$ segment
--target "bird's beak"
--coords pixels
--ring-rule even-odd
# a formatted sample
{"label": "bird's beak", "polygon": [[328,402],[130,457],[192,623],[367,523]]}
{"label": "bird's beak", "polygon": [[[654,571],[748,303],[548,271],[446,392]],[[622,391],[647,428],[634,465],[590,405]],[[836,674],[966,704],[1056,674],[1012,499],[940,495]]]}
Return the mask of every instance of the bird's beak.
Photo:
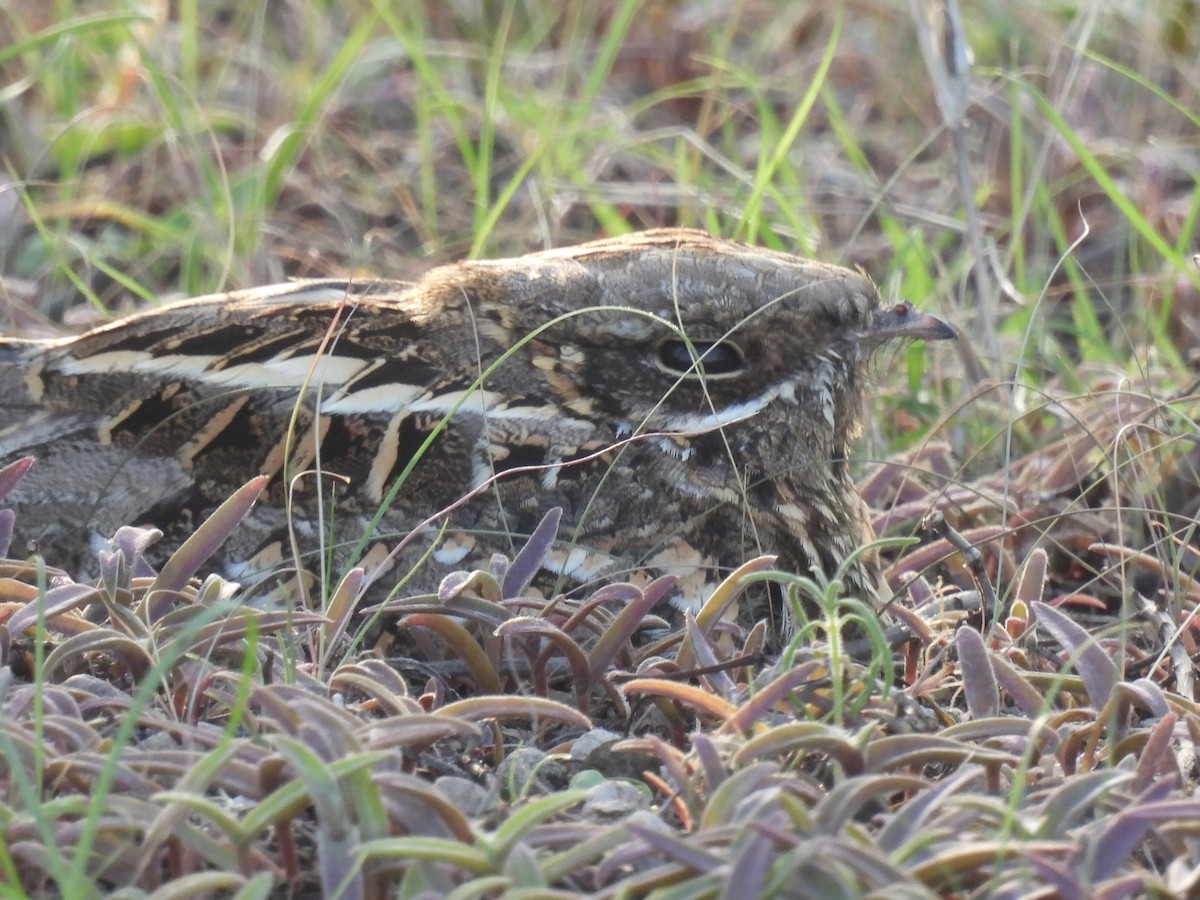
{"label": "bird's beak", "polygon": [[875,316],[871,327],[866,336],[872,343],[882,343],[891,339],[903,337],[932,341],[953,339],[957,337],[956,332],[945,322],[935,317],[917,310],[907,301],[903,301],[881,310]]}

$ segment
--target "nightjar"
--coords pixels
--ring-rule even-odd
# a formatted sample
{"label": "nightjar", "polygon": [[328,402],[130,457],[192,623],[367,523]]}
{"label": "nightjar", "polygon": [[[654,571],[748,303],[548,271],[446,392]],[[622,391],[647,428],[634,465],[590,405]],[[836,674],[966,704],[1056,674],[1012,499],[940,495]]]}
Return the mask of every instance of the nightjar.
{"label": "nightjar", "polygon": [[[851,482],[846,459],[860,428],[868,359],[891,338],[953,338],[949,326],[904,302],[884,305],[870,280],[849,270],[680,229],[663,229],[505,260],[466,262],[435,268],[415,283],[333,280],[299,282],[171,303],[60,341],[0,340],[0,464],[31,454],[37,461],[5,502],[16,510],[16,549],[41,552],[53,566],[87,572],[98,548],[122,524],[151,524],[166,532],[159,548],[164,555],[237,487],[259,473],[272,476],[262,499],[219,553],[227,574],[242,579],[295,572],[287,529],[293,527],[305,555],[353,545],[370,529],[368,546],[390,548],[419,524],[423,529],[394,559],[384,581],[401,579],[435,545],[407,587],[432,591],[448,571],[487,566],[493,552],[512,554],[550,507],[563,508],[558,540],[544,563],[547,584],[563,590],[602,580],[675,573],[678,602],[699,603],[731,568],[762,551],[779,555],[779,567],[806,574],[814,566],[831,574],[870,534],[865,509]],[[877,560],[865,555],[850,572],[848,590],[875,601],[880,582]],[[349,551],[338,549],[331,558],[346,565]]]}

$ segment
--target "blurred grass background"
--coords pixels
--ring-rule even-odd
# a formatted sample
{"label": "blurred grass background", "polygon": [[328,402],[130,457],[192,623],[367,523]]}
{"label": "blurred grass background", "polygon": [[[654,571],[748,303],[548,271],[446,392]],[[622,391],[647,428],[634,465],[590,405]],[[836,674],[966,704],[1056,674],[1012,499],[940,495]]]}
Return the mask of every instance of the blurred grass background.
{"label": "blurred grass background", "polygon": [[[0,9],[0,327],[18,333],[61,334],[138,304],[297,277],[352,274],[403,278],[461,256],[507,255],[655,225],[686,225],[866,269],[885,289],[944,315],[964,329],[960,363],[931,373],[919,347],[881,366],[887,415],[876,418],[874,454],[910,444],[969,389],[998,383],[1077,392],[1114,370],[1148,368],[1177,381],[1200,346],[1200,303],[1192,254],[1200,196],[1198,5],[1190,0],[1022,5],[986,1],[963,8],[961,38],[972,53],[959,81],[921,53],[922,32],[939,55],[956,37],[942,3],[861,1],[838,4],[713,3],[655,0],[572,2],[115,2],[3,0]],[[998,407],[959,423],[959,448],[983,446],[1020,413],[1007,394]]]}

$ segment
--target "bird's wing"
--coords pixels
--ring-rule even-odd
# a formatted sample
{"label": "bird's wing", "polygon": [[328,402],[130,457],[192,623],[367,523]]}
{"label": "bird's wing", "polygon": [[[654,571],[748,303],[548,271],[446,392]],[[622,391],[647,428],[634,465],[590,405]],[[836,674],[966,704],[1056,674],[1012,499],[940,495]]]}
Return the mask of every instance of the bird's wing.
{"label": "bird's wing", "polygon": [[[0,465],[29,454],[38,461],[9,498],[26,530],[39,536],[63,532],[82,519],[95,534],[152,517],[152,510],[190,505],[203,514],[253,475],[302,471],[319,464],[350,477],[376,498],[384,496],[387,481],[424,438],[411,420],[424,404],[435,414],[460,382],[470,386],[473,368],[445,352],[427,353],[431,298],[414,297],[400,282],[304,282],[191,300],[135,315],[74,338],[48,341],[0,340]],[[403,419],[410,420],[410,434],[399,433]],[[396,452],[380,455],[384,443]]]}

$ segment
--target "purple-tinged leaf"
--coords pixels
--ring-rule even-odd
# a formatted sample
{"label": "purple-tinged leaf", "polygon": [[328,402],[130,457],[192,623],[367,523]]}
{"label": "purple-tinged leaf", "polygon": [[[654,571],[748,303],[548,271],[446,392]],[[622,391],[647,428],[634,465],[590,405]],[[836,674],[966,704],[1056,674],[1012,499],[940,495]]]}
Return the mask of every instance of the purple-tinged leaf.
{"label": "purple-tinged leaf", "polygon": [[483,730],[478,726],[462,720],[433,713],[423,713],[395,716],[367,725],[360,734],[360,738],[369,750],[400,748],[413,752],[421,751],[439,740],[452,739],[467,743],[476,743],[483,738]]}
{"label": "purple-tinged leaf", "polygon": [[[1200,800],[1184,800],[1146,803],[1144,794],[1131,801],[1129,808],[1100,821],[1103,831],[1086,857],[1094,864],[1091,876],[1094,881],[1102,881],[1116,875],[1143,840],[1150,829],[1156,826],[1181,821],[1194,821],[1200,817]],[[1170,791],[1171,785],[1163,785]],[[1156,792],[1152,789],[1147,794]]]}
{"label": "purple-tinged leaf", "polygon": [[84,673],[77,673],[68,677],[61,683],[61,687],[69,689],[80,697],[80,710],[87,712],[85,708],[89,703],[115,700],[123,704],[130,702],[130,695],[116,686],[111,681]]}
{"label": "purple-tinged leaf", "polygon": [[978,840],[965,835],[958,840],[939,845],[933,852],[923,856],[908,868],[909,876],[935,892],[944,892],[946,896],[955,896],[961,893],[963,884],[978,881],[982,875],[994,873],[1001,867],[1008,867],[1039,854],[1049,857],[1061,857],[1075,849],[1070,841],[1015,841],[1010,838]]}
{"label": "purple-tinged leaf", "polygon": [[1108,769],[1074,775],[1066,779],[1052,792],[1040,811],[1035,830],[1035,836],[1050,839],[1065,834],[1081,821],[1092,819],[1096,814],[1097,804],[1121,785],[1129,782],[1131,774]]}
{"label": "purple-tinged leaf", "polygon": [[511,598],[523,594],[539,571],[555,539],[563,511],[561,507],[554,507],[547,511],[522,548],[516,555],[504,576],[502,590],[504,598]]}
{"label": "purple-tinged leaf", "polygon": [[815,660],[803,663],[785,671],[764,685],[760,685],[752,698],[743,703],[733,716],[722,725],[719,733],[742,732],[747,731],[765,718],[777,703],[799,688],[817,683],[828,677],[828,666],[823,662]]}
{"label": "purple-tinged leaf", "polygon": [[1052,895],[1063,900],[1089,900],[1092,896],[1089,885],[1080,882],[1079,878],[1071,872],[1063,862],[1037,853],[1031,853],[1025,858],[1045,883],[1045,887],[1052,889]]}
{"label": "purple-tinged leaf", "polygon": [[[637,810],[624,821],[614,824],[601,836],[607,851],[595,868],[594,884],[613,887],[613,881],[620,877],[619,896],[650,896],[655,888],[665,888],[679,882],[680,866],[663,864],[657,859],[650,858],[647,846],[641,841],[629,839],[630,828],[636,826],[641,829],[668,835],[675,834],[669,826],[657,816],[643,810]],[[564,866],[557,866],[552,870],[562,874]],[[629,876],[629,871],[637,871],[636,875]]]}
{"label": "purple-tinged leaf", "polygon": [[98,585],[105,595],[106,605],[115,603],[118,591],[123,588],[128,589],[130,585],[129,571],[125,558],[121,553],[101,550],[97,555],[99,571]]}
{"label": "purple-tinged leaf", "polygon": [[[723,619],[737,598],[747,586],[746,579],[757,573],[770,570],[777,560],[775,556],[764,555],[752,559],[742,564],[720,583],[696,615],[697,625],[706,636],[716,624]],[[694,665],[686,652],[681,652],[677,661],[682,668],[690,668]]]}
{"label": "purple-tinged leaf", "polygon": [[[592,647],[589,653],[589,669],[597,679],[601,678],[623,647],[628,646],[633,634],[637,631],[646,615],[675,588],[676,576],[660,576],[640,591],[630,586],[636,593],[617,614],[613,621]],[[600,589],[602,591],[613,590],[624,586],[615,585]]]}
{"label": "purple-tinged leaf", "polygon": [[685,639],[682,646],[689,648],[696,666],[713,670],[703,678],[717,694],[727,699],[732,699],[737,690],[737,686],[726,672],[719,668],[720,660],[704,634],[700,631],[690,610],[685,613]]}
{"label": "purple-tinged leaf", "polygon": [[150,636],[150,627],[139,615],[140,605],[130,606],[125,603],[120,593],[111,594],[106,591],[100,590],[97,595],[108,617],[107,625],[135,639],[142,640]]}
{"label": "purple-tinged leaf", "polygon": [[595,726],[587,717],[565,704],[544,698],[529,696],[493,696],[473,697],[448,704],[441,708],[440,713],[445,716],[460,717],[472,722],[491,718],[505,721],[514,719],[557,722],[569,727],[589,730]]}
{"label": "purple-tinged leaf", "polygon": [[[129,695],[105,681],[92,679],[100,688],[88,690],[87,676],[75,676],[68,678],[61,686],[45,682],[35,685],[22,685],[11,687],[11,692],[0,697],[0,720],[10,723],[34,715],[39,702],[46,716],[59,716],[87,723],[89,717],[79,701],[86,704],[88,695],[99,693],[122,704],[129,703]],[[97,737],[103,739],[103,733],[96,731]]]}
{"label": "purple-tinged leaf", "polygon": [[751,829],[743,839],[727,878],[717,900],[738,900],[742,898],[762,896],[765,877],[770,870],[772,860],[776,854],[776,842],[762,831]]}
{"label": "purple-tinged leaf", "polygon": [[340,759],[362,753],[363,747],[358,738],[359,722],[354,715],[341,706],[330,703],[323,697],[298,698],[294,704],[301,717],[301,723],[295,734],[314,753],[331,764]]}
{"label": "purple-tinged leaf", "polygon": [[71,610],[87,604],[97,595],[97,589],[90,585],[73,583],[48,589],[43,597],[26,604],[9,618],[7,625],[10,634],[19,634],[34,626],[41,616],[46,622]]}
{"label": "purple-tinged leaf", "polygon": [[890,854],[912,838],[938,809],[944,798],[982,780],[983,772],[981,767],[966,764],[957,772],[944,778],[901,805],[894,815],[889,817],[879,832],[875,842],[877,847],[885,853]]}
{"label": "purple-tinged leaf", "polygon": [[511,564],[508,558],[504,553],[496,552],[491,555],[487,569],[488,574],[500,584],[505,574],[509,569]]}
{"label": "purple-tinged leaf", "polygon": [[978,633],[970,628],[960,628],[956,634],[955,641],[960,667],[964,694],[970,715],[976,719],[991,718],[999,713],[999,696],[997,684],[985,643]]}
{"label": "purple-tinged leaf", "polygon": [[[894,863],[869,843],[845,838],[833,839],[818,838],[813,841],[819,848],[819,856],[830,873],[840,868],[857,873],[863,881],[881,886],[884,890],[872,891],[869,896],[911,896],[928,897],[928,893],[920,889],[914,882],[905,868]],[[832,896],[847,896],[846,892],[835,887]],[[904,887],[915,888],[910,892],[905,892]]]}
{"label": "purple-tinged leaf", "polygon": [[34,457],[24,457],[0,468],[0,501],[7,495],[35,462]]}
{"label": "purple-tinged leaf", "polygon": [[437,590],[437,597],[444,604],[448,604],[461,597],[482,599],[497,604],[504,598],[500,584],[491,572],[479,570],[451,572],[442,579]]}
{"label": "purple-tinged leaf", "polygon": [[517,846],[534,837],[539,826],[552,821],[560,813],[571,807],[586,801],[592,793],[588,790],[568,789],[528,800],[509,809],[499,825],[490,835],[490,852],[497,858],[504,858]]}
{"label": "purple-tinged leaf", "polygon": [[815,812],[815,827],[820,831],[831,836],[836,836],[848,822],[858,815],[866,804],[876,802],[885,807],[890,795],[926,789],[930,786],[927,780],[914,775],[902,774],[860,776],[849,778],[834,786],[820,803]]}
{"label": "purple-tinged leaf", "polygon": [[140,681],[152,667],[154,662],[140,643],[108,629],[94,629],[71,637],[57,646],[45,658],[42,674],[49,680],[54,678],[60,666],[64,668],[77,666],[80,659],[91,654],[110,654],[116,656],[129,671],[136,680]]}
{"label": "purple-tinged leaf", "polygon": [[[912,573],[911,577],[903,583],[908,595],[908,603],[893,604],[899,608],[906,608],[910,610],[919,610],[936,602],[938,598],[928,580],[921,573]],[[929,629],[928,623],[925,629]]]}
{"label": "purple-tinged leaf", "polygon": [[355,689],[378,703],[383,713],[389,717],[407,714],[422,714],[422,709],[416,700],[409,695],[408,685],[395,668],[378,659],[365,659],[358,662],[341,665],[332,674],[328,683],[329,693],[353,694]]}
{"label": "purple-tinged leaf", "polygon": [[[161,619],[156,629],[157,640],[162,641],[186,639],[188,651],[202,654],[211,653],[214,646],[228,645],[245,638],[253,631],[263,635],[325,624],[326,619],[316,614],[281,610],[265,611],[244,607],[236,608],[218,621],[208,621],[213,616],[207,609],[197,606],[184,606]],[[197,621],[204,623],[197,627]]]}
{"label": "purple-tinged leaf", "polygon": [[[27,728],[16,722],[2,721],[0,725],[0,738],[4,740],[5,751],[6,778],[25,779],[26,783],[35,784],[43,771],[46,755],[45,743],[36,739],[32,728]],[[19,830],[13,827],[12,819],[6,829],[6,842],[10,854],[14,846],[14,839],[20,836]]]}
{"label": "purple-tinged leaf", "polygon": [[1033,718],[1041,714],[1049,705],[1041,692],[1031,684],[1025,676],[1002,656],[989,652],[992,672],[999,685],[1011,698],[1026,717]]}
{"label": "purple-tinged leaf", "polygon": [[158,789],[158,785],[135,770],[123,754],[115,768],[105,753],[78,753],[47,760],[44,775],[50,784],[74,784],[85,786],[96,783],[103,776],[112,778],[111,789],[115,795],[130,794],[142,797],[149,797]]}
{"label": "purple-tinged leaf", "polygon": [[[470,844],[476,839],[469,817],[473,813],[463,808],[464,800],[456,796],[451,788],[456,779],[439,780],[436,786],[406,773],[384,771],[373,774],[372,779],[391,818],[395,818],[406,825],[409,830],[435,837],[444,837]],[[473,788],[479,787],[468,781],[467,786]]]}
{"label": "purple-tinged leaf", "polygon": [[613,752],[649,753],[658,758],[667,781],[687,802],[693,813],[702,808],[702,804],[696,793],[683,754],[677,749],[651,733],[642,738],[634,738],[620,742],[613,746]]}
{"label": "purple-tinged leaf", "polygon": [[[554,853],[541,861],[540,872],[545,884],[554,885],[568,878],[582,884],[580,876],[586,868],[586,883],[596,890],[606,885],[615,877],[622,879],[621,889],[627,897],[646,895],[625,892],[626,886],[639,877],[630,875],[630,865],[644,873],[644,857],[635,858],[635,854],[645,852],[645,845],[629,839],[628,825],[636,823],[650,829],[669,832],[671,828],[658,818],[658,814],[644,809],[634,809],[621,821],[604,825],[569,827],[560,831],[570,842],[566,850]],[[497,884],[497,892],[502,893],[508,884]],[[555,893],[542,890],[542,894],[548,898]],[[586,811],[592,798],[582,807]],[[482,884],[482,879],[477,879],[475,884]]]}
{"label": "purple-tinged leaf", "polygon": [[[60,715],[43,717],[43,739],[49,744],[53,744],[59,754],[94,751],[100,755],[107,749],[105,742],[106,738],[94,724],[77,718],[68,718]],[[136,760],[131,753],[124,761],[134,765],[144,773],[148,771],[140,764],[144,761],[139,753]]]}
{"label": "purple-tinged leaf", "polygon": [[160,540],[163,535],[159,529],[133,526],[121,526],[108,542],[114,551],[124,557],[131,578],[153,577],[157,574],[145,559],[145,551]]}
{"label": "purple-tinged leaf", "polygon": [[958,741],[944,739],[936,735],[910,734],[900,734],[881,737],[871,741],[866,748],[865,772],[887,771],[910,766],[924,766],[934,764],[957,764],[972,762],[991,768],[998,766],[1017,766],[1021,759],[1016,755],[991,748],[978,747]]}
{"label": "purple-tinged leaf", "polygon": [[863,772],[864,762],[862,751],[847,733],[835,726],[823,722],[803,721],[790,721],[763,730],[752,737],[734,753],[731,759],[732,766],[736,769],[755,760],[799,753],[810,754],[820,753],[833,757],[851,777]]}
{"label": "purple-tinged leaf", "polygon": [[[422,836],[406,836],[375,839],[363,842],[359,848],[360,859],[374,867],[380,864],[390,865],[398,859],[409,871],[395,896],[424,898],[450,895],[454,886],[459,884],[461,877],[443,880],[443,869],[449,870],[456,876],[460,876],[459,870],[478,876],[490,876],[495,867],[493,860],[485,850],[468,842],[433,839]],[[483,878],[470,882],[474,886]]]}
{"label": "purple-tinged leaf", "polygon": [[647,845],[651,852],[655,852],[693,872],[701,873],[710,872],[725,864],[725,858],[696,845],[677,835],[664,833],[642,827],[636,824],[630,824],[629,831],[640,839]]}
{"label": "purple-tinged leaf", "polygon": [[738,808],[756,794],[773,784],[781,768],[773,762],[755,762],[737,770],[712,793],[698,824],[698,831],[702,832],[706,829],[726,826],[736,821]]}
{"label": "purple-tinged leaf", "polygon": [[1045,603],[1033,603],[1037,623],[1055,637],[1068,653],[1083,681],[1093,707],[1099,711],[1107,703],[1120,679],[1118,669],[1110,656],[1083,627],[1059,610]]}
{"label": "purple-tinged leaf", "polygon": [[1133,681],[1122,683],[1121,689],[1140,701],[1146,712],[1157,718],[1161,718],[1169,714],[1170,709],[1163,691],[1158,685],[1146,678],[1140,678]]}
{"label": "purple-tinged leaf", "polygon": [[[172,597],[186,586],[187,582],[229,536],[249,511],[262,492],[269,480],[268,476],[257,476],[238,489],[226,500],[194,531],[165,563],[150,589],[149,596],[153,598],[147,609],[149,621],[154,622],[172,606]],[[162,601],[156,599],[156,595],[162,595]]]}
{"label": "purple-tinged leaf", "polygon": [[[970,720],[947,727],[938,732],[939,737],[966,742],[998,742],[1013,738],[1025,740],[1021,744],[1023,748],[1032,740],[1036,742],[1036,754],[1052,753],[1062,744],[1062,738],[1056,730],[1041,720],[1032,720],[1008,714],[985,719]],[[1007,740],[1005,746],[1011,748],[1013,741]]]}
{"label": "purple-tinged leaf", "polygon": [[692,750],[699,762],[704,781],[704,786],[709,794],[713,793],[728,776],[729,772],[722,760],[717,746],[707,734],[701,732],[692,735],[691,742]]}
{"label": "purple-tinged leaf", "polygon": [[293,686],[281,684],[252,686],[249,700],[251,707],[261,707],[259,715],[263,721],[270,721],[273,728],[279,732],[295,733],[302,724],[302,718],[297,708],[297,702],[303,695],[300,689]]}
{"label": "purple-tinged leaf", "polygon": [[[892,576],[897,576],[904,572],[911,571],[922,572],[930,570],[961,552],[946,539],[942,538],[920,546],[900,558],[889,570]],[[1005,528],[990,525],[972,528],[962,532],[961,536],[966,543],[976,547],[1002,540],[1008,532]],[[921,504],[927,508],[927,504],[923,500]]]}
{"label": "purple-tinged leaf", "polygon": [[513,613],[498,603],[475,596],[469,592],[455,594],[444,602],[431,595],[426,595],[390,600],[383,603],[365,607],[358,611],[360,616],[369,617],[384,614],[401,616],[420,613],[458,616],[491,628],[497,627],[503,622],[513,617]]}
{"label": "purple-tinged leaf", "polygon": [[[588,711],[591,680],[587,656],[577,642],[552,623],[542,618],[521,616],[510,619],[496,629],[496,636],[503,638],[532,636],[544,639],[562,652],[571,668],[576,707],[586,715]],[[538,660],[539,665],[544,665],[546,654],[540,654]]]}
{"label": "purple-tinged leaf", "polygon": [[1178,765],[1172,752],[1173,733],[1178,717],[1174,712],[1165,716],[1151,729],[1148,739],[1137,755],[1133,785],[1133,789],[1140,792],[1148,789],[1160,774],[1171,773],[1171,781],[1178,783],[1179,779]]}
{"label": "purple-tinged leaf", "polygon": [[409,628],[424,628],[438,635],[454,652],[458,659],[464,663],[471,672],[480,691],[484,693],[498,693],[502,690],[500,677],[492,661],[478,642],[464,626],[448,615],[419,613],[407,616],[398,623],[398,627]]}
{"label": "purple-tinged leaf", "polygon": [[1148,896],[1165,896],[1160,892],[1153,889],[1159,885],[1159,879],[1155,876],[1140,872],[1133,872],[1105,880],[1102,884],[1096,886],[1089,900],[1142,900]]}
{"label": "purple-tinged leaf", "polygon": [[1048,556],[1044,548],[1036,547],[1030,553],[1023,563],[1017,576],[1017,586],[1014,592],[1014,598],[1029,605],[1035,602],[1040,602],[1043,598],[1047,572]]}
{"label": "purple-tinged leaf", "polygon": [[353,567],[346,573],[337,586],[325,610],[329,622],[323,629],[326,648],[335,648],[347,630],[352,619],[365,577],[365,570],[361,567]]}

